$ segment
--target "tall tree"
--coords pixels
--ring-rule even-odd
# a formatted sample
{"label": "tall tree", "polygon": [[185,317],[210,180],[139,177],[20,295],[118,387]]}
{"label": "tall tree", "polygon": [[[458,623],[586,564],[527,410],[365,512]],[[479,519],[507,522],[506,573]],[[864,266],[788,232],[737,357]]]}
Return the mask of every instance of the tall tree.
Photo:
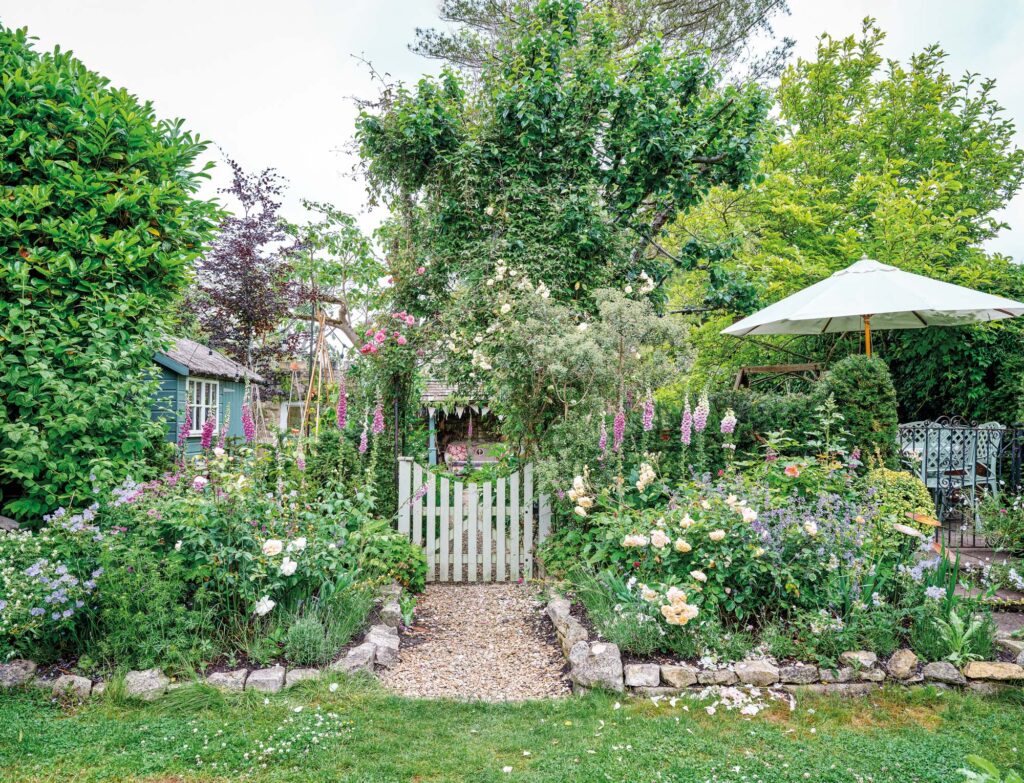
{"label": "tall tree", "polygon": [[135,473],[154,430],[148,407],[153,354],[161,346],[171,308],[187,285],[191,264],[210,237],[219,213],[215,204],[196,197],[205,171],[196,162],[207,146],[177,121],[158,120],[152,107],[87,68],[67,51],[36,52],[26,31],[0,28],[0,185],[5,196],[0,201],[0,499],[6,512],[31,520],[63,504],[87,505],[96,487]]}
{"label": "tall tree", "polygon": [[595,312],[594,291],[610,286],[661,302],[660,284],[676,261],[659,246],[661,230],[681,212],[694,206],[716,184],[737,185],[753,175],[767,99],[757,86],[716,88],[716,74],[706,59],[664,49],[655,41],[623,54],[621,21],[615,11],[586,11],[577,0],[546,0],[517,6],[516,36],[498,40],[499,56],[486,62],[473,82],[447,70],[439,79],[424,79],[412,90],[399,86],[386,91],[378,108],[363,111],[357,132],[372,194],[393,208],[395,219],[386,230],[395,243],[389,257],[399,305],[431,318],[441,336],[438,346],[471,377],[486,365],[508,360],[501,348],[499,316],[514,308],[517,295],[536,294],[569,304],[578,315]]}
{"label": "tall tree", "polygon": [[281,195],[285,187],[283,178],[271,167],[250,175],[236,161],[228,159],[233,183],[220,191],[232,197],[238,206],[239,214],[229,214],[221,223],[215,240],[196,265],[196,278],[189,300],[189,307],[214,346],[224,349],[238,361],[270,378],[276,375],[275,359],[290,356],[302,334],[288,327],[289,318],[301,295],[301,288],[293,278],[290,258],[285,245],[288,236],[279,213]]}
{"label": "tall tree", "polygon": [[[822,36],[815,60],[800,60],[784,73],[778,93],[779,138],[764,159],[756,182],[737,189],[717,188],[701,207],[677,221],[671,247],[684,250],[716,248],[718,255],[693,254],[688,270],[677,279],[677,302],[685,307],[722,309],[701,328],[699,363],[708,372],[732,372],[739,363],[767,364],[762,348],[716,335],[734,317],[775,301],[867,255],[912,272],[1016,298],[1024,294],[1022,269],[1003,256],[987,252],[983,245],[1004,227],[998,212],[1017,193],[1024,178],[1024,152],[1013,145],[1015,127],[995,98],[995,82],[969,74],[957,80],[944,70],[945,53],[935,45],[911,57],[908,64],[883,60],[880,51],[885,36],[872,20],[866,20],[861,36],[838,39]],[[1004,420],[1014,416],[1024,362],[1019,346],[1022,329],[1015,321],[1000,325],[881,333],[880,355],[889,360],[904,414],[912,417],[949,413]],[[774,341],[810,359],[835,359],[858,350],[858,337],[828,337]]]}
{"label": "tall tree", "polygon": [[361,342],[355,328],[369,318],[369,308],[380,301],[381,285],[387,269],[376,255],[370,241],[359,228],[354,217],[328,204],[303,200],[303,206],[316,217],[302,224],[286,224],[285,229],[296,244],[289,250],[293,277],[300,287],[306,317],[312,317],[314,311],[324,313],[328,325],[339,329],[354,346]]}
{"label": "tall tree", "polygon": [[[777,75],[793,43],[786,38],[759,55],[751,52],[750,43],[755,38],[772,39],[772,18],[789,10],[787,0],[599,0],[585,3],[589,10],[612,8],[620,19],[621,33],[616,43],[623,48],[632,48],[659,35],[667,48],[685,47],[707,51],[714,66],[723,70],[736,65],[746,66],[748,73],[758,76]],[[498,41],[514,39],[540,2],[523,3],[519,0],[442,0],[439,13],[442,20],[454,27],[449,31],[418,27],[413,51],[431,58],[440,59],[464,68],[478,69],[499,54]]]}

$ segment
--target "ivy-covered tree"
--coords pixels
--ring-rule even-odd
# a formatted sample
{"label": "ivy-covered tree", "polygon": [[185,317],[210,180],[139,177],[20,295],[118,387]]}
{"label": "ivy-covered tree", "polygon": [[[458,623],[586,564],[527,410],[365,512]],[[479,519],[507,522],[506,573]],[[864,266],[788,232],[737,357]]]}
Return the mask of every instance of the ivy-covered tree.
{"label": "ivy-covered tree", "polygon": [[[699,373],[728,376],[741,365],[813,360],[830,361],[860,350],[860,334],[739,341],[717,335],[733,318],[773,302],[867,256],[908,271],[1018,299],[1024,296],[1024,272],[1007,257],[985,251],[984,243],[1005,227],[998,214],[1024,182],[1024,152],[1014,145],[1015,126],[995,99],[995,82],[969,74],[957,80],[944,70],[945,53],[935,45],[911,57],[908,64],[882,59],[883,33],[872,20],[866,20],[861,36],[839,39],[823,35],[814,60],[800,60],[784,72],[778,92],[778,137],[763,161],[758,179],[739,188],[716,188],[699,208],[685,215],[673,227],[669,247],[685,256],[687,248],[702,248],[675,281],[676,310],[710,310],[696,335]],[[915,418],[955,413],[973,418],[1010,420],[1015,413],[1024,363],[1020,347],[1023,325],[1010,321],[985,326],[880,332],[875,337],[876,351],[889,363],[904,416]],[[773,343],[785,350],[765,353],[764,344]]]}
{"label": "ivy-covered tree", "polygon": [[149,383],[154,352],[162,343],[169,309],[188,282],[192,262],[207,242],[219,215],[216,205],[195,197],[204,172],[194,166],[207,145],[185,129],[181,121],[158,120],[152,107],[85,67],[68,52],[42,53],[34,49],[26,30],[0,29],[0,183],[5,197],[0,198],[0,498],[7,513],[30,520],[63,504],[88,505],[95,484],[118,480],[135,470],[150,438]]}
{"label": "ivy-covered tree", "polygon": [[[632,296],[662,302],[661,284],[678,260],[661,246],[661,231],[682,212],[695,206],[713,185],[739,185],[754,174],[768,100],[757,86],[717,88],[717,74],[703,57],[665,49],[657,40],[631,48],[621,46],[627,31],[615,9],[585,10],[578,0],[541,0],[516,6],[519,22],[513,34],[496,40],[499,56],[485,62],[472,82],[450,71],[414,87],[388,87],[377,106],[365,109],[358,123],[358,137],[372,195],[392,208],[394,217],[383,234],[398,305],[429,319],[437,329],[435,345],[449,360],[448,372],[479,386],[486,365],[506,361],[498,319],[522,294],[541,295],[564,304],[583,317],[596,311],[595,290],[614,287]],[[514,392],[493,390],[494,399],[518,397]]]}

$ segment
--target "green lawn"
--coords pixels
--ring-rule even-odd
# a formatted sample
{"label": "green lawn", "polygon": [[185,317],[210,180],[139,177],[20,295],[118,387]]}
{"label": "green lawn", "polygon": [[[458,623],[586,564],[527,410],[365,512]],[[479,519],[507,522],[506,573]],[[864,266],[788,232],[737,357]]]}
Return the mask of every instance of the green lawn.
{"label": "green lawn", "polygon": [[884,693],[870,700],[802,698],[793,712],[781,704],[751,719],[720,710],[712,717],[696,702],[654,705],[648,700],[620,700],[602,695],[520,705],[489,705],[405,700],[383,694],[374,684],[344,683],[332,694],[325,683],[305,683],[268,701],[249,693],[226,699],[206,688],[183,689],[152,705],[131,705],[112,698],[76,708],[63,707],[39,692],[0,696],[0,781],[137,781],[217,780],[300,781],[625,781],[763,781],[770,783],[789,781],[960,781],[956,771],[967,753],[979,753],[1004,766],[1022,766],[1024,745],[1024,701],[1017,694],[985,699],[930,691]]}

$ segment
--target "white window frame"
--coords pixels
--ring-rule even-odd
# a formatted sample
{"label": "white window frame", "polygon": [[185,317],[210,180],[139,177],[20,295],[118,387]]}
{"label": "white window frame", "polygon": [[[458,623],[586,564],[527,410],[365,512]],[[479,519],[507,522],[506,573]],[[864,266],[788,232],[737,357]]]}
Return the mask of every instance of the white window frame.
{"label": "white window frame", "polygon": [[[212,415],[216,426],[220,424],[220,415],[221,394],[220,381],[214,379],[195,377],[188,377],[187,382],[187,404],[191,407],[192,419],[192,427],[189,433],[190,437],[201,436],[204,422]],[[213,390],[212,398],[207,394],[207,390]]]}

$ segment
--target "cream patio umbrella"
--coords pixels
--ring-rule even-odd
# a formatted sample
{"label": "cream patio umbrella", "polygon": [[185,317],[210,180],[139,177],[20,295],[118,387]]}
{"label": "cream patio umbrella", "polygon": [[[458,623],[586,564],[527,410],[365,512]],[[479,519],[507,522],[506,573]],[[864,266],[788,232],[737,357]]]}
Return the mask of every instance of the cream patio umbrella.
{"label": "cream patio umbrella", "polygon": [[1024,315],[1024,303],[902,271],[895,267],[865,258],[840,271],[721,330],[723,334],[738,336],[762,334],[813,334],[864,331],[866,353],[871,356],[871,329],[914,329],[932,326],[952,326],[999,320]]}

